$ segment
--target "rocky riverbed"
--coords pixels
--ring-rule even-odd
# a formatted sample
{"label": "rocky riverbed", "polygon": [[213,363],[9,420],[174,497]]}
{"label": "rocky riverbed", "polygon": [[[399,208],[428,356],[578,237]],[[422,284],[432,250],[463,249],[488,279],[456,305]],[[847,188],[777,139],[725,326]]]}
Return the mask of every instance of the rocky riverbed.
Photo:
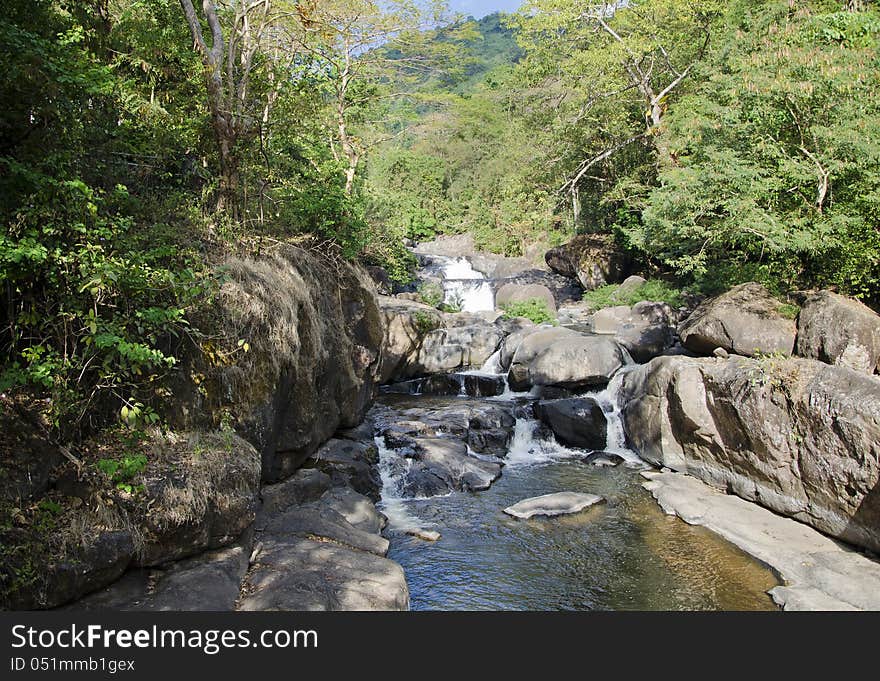
{"label": "rocky riverbed", "polygon": [[[655,609],[879,609],[880,567],[880,317],[862,304],[828,291],[797,293],[795,313],[755,282],[680,309],[651,300],[597,310],[579,299],[583,289],[617,282],[610,301],[622,300],[645,283],[606,239],[581,237],[546,254],[546,264],[477,253],[458,237],[418,248],[422,277],[439,285],[447,307],[427,305],[415,291],[377,291],[359,268],[345,266],[345,288],[327,289],[328,263],[293,251],[270,262],[233,263],[225,299],[231,317],[247,320],[261,337],[246,368],[188,365],[176,399],[175,431],[156,435],[142,489],[152,499],[147,516],[101,510],[81,472],[58,466],[48,441],[21,436],[20,471],[2,488],[5,495],[61,494],[79,499],[61,542],[69,554],[48,559],[37,587],[15,593],[12,606],[166,610]],[[556,321],[542,324],[502,314],[498,302],[541,299]],[[9,432],[25,432],[7,417]]]}

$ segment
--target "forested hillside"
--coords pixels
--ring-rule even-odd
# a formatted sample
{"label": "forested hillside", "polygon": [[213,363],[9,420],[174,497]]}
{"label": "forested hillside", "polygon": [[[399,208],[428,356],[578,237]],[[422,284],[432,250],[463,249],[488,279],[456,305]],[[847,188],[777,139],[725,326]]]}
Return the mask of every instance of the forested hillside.
{"label": "forested hillside", "polygon": [[374,214],[418,239],[434,232],[472,231],[480,244],[495,251],[517,256],[534,240],[559,240],[574,232],[609,232],[651,265],[703,290],[715,291],[741,281],[759,279],[781,291],[826,284],[876,303],[880,278],[878,229],[878,41],[880,14],[871,2],[691,2],[683,0],[628,3],[612,13],[608,3],[531,0],[519,14],[501,18],[514,33],[523,53],[515,65],[501,62],[471,89],[435,89],[439,106],[377,155],[369,177],[383,207]]}

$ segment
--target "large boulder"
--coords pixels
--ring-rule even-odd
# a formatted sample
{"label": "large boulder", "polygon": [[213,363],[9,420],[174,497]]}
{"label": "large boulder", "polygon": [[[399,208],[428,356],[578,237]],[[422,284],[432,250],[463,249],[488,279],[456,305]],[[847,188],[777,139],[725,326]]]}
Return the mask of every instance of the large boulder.
{"label": "large boulder", "polygon": [[550,329],[537,332],[526,337],[518,348],[512,359],[508,376],[509,385],[514,390],[525,390],[535,386],[552,385],[571,388],[580,388],[605,385],[626,362],[625,352],[617,342],[608,337],[584,334],[566,329]]}
{"label": "large boulder", "polygon": [[697,354],[711,355],[717,347],[731,353],[750,357],[758,354],[780,353],[789,356],[793,353],[797,329],[794,320],[783,314],[784,307],[766,288],[756,282],[749,282],[735,287],[720,296],[704,302],[678,328],[683,345]]}
{"label": "large boulder", "polygon": [[537,418],[550,428],[559,442],[567,446],[595,450],[603,450],[607,443],[607,420],[599,403],[594,398],[584,397],[542,401],[536,404],[534,410]]}
{"label": "large boulder", "polygon": [[[492,280],[493,286],[497,292],[509,284],[523,286],[542,286],[550,291],[555,301],[554,309],[560,305],[574,301],[581,301],[583,294],[583,288],[577,281],[554,272],[532,269],[520,272],[512,276],[506,276],[502,278],[498,275]],[[496,304],[498,303],[496,295]]]}
{"label": "large boulder", "polygon": [[248,532],[255,518],[260,481],[260,455],[251,444],[230,432],[221,433],[153,434],[142,445],[148,465],[127,482],[136,493],[107,489],[98,470],[80,469],[74,482],[59,479],[55,503],[57,507],[48,526],[16,526],[0,528],[0,540],[4,546],[16,546],[16,551],[0,552],[0,606],[16,609],[55,608],[117,580],[128,567],[158,566],[232,544]]}
{"label": "large boulder", "polygon": [[646,461],[691,475],[846,541],[876,551],[880,550],[880,381],[853,370],[806,359],[765,358],[757,360],[731,356],[729,360],[679,357],[659,357],[625,375],[622,387],[623,417],[626,434],[632,446]]}
{"label": "large boulder", "polygon": [[513,303],[520,303],[532,300],[538,300],[543,302],[550,313],[556,313],[556,301],[553,293],[546,286],[539,284],[525,284],[507,283],[497,290],[496,297],[496,306],[502,309]]}
{"label": "large boulder", "polygon": [[282,610],[287,611],[390,610],[407,610],[409,606],[409,594],[403,569],[397,563],[369,552],[361,551],[333,543],[294,536],[273,536],[264,541],[256,557],[256,561],[247,577],[238,609],[244,611]]}
{"label": "large boulder", "polygon": [[404,491],[408,496],[432,496],[453,491],[474,491],[487,489],[501,474],[501,464],[487,461],[469,455],[466,444],[457,440],[433,437],[434,438],[416,438],[412,464],[407,474]]}
{"label": "large boulder", "polygon": [[376,467],[378,460],[378,451],[373,443],[366,443],[334,438],[325,443],[306,463],[306,467],[317,469],[329,476],[333,485],[348,487],[374,501],[380,500],[381,480]]}
{"label": "large boulder", "polygon": [[213,305],[200,310],[196,323],[206,333],[198,351],[185,352],[171,388],[175,399],[156,402],[170,424],[178,431],[210,430],[226,420],[261,453],[263,481],[272,482],[289,477],[335,430],[360,424],[371,403],[377,383],[384,332],[374,284],[360,267],[321,255],[317,251],[285,245],[258,259],[229,258],[223,265],[224,280]]}
{"label": "large boulder", "polygon": [[500,319],[498,314],[443,313],[426,305],[397,298],[380,297],[380,304],[385,323],[385,334],[379,379],[384,383],[481,366],[498,348],[507,333],[508,321]]}
{"label": "large boulder", "polygon": [[631,306],[616,306],[600,310],[591,317],[593,333],[612,335],[630,354],[636,362],[643,363],[666,352],[675,343],[675,333],[672,323],[673,312],[666,303],[643,301]]}
{"label": "large boulder", "polygon": [[552,270],[564,276],[577,279],[587,291],[609,284],[623,281],[629,273],[631,262],[630,256],[618,246],[611,235],[603,234],[590,234],[588,235],[579,235],[566,244],[553,248],[546,253],[545,260]]}
{"label": "large boulder", "polygon": [[831,364],[844,366],[866,373],[874,373],[880,359],[880,317],[863,303],[829,291],[820,291],[807,297],[798,316],[797,333],[797,354],[803,357],[819,360]]}

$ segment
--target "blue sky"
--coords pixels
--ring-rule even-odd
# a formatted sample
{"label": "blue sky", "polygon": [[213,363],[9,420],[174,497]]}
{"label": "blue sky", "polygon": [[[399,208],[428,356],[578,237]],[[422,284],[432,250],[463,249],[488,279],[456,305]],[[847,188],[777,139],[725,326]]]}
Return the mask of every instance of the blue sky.
{"label": "blue sky", "polygon": [[471,15],[478,18],[497,11],[505,11],[509,12],[515,10],[522,4],[523,0],[449,0],[449,6],[455,12],[459,12],[466,15]]}

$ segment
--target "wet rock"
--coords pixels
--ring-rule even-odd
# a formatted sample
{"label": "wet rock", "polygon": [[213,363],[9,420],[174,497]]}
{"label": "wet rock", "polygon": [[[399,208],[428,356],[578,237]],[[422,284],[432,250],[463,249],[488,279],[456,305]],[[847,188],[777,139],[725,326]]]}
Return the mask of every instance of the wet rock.
{"label": "wet rock", "polygon": [[406,534],[428,542],[436,542],[441,538],[441,534],[437,531],[421,529],[406,530]]}
{"label": "wet rock", "polygon": [[375,501],[380,500],[381,480],[375,465],[378,460],[378,453],[374,445],[344,440],[332,439],[319,449],[312,458],[305,463],[307,467],[318,469],[328,475],[335,486],[346,486]]}
{"label": "wet rock", "polygon": [[289,536],[265,541],[247,578],[238,609],[244,611],[280,610],[287,611],[368,610],[407,610],[409,606],[409,594],[403,570],[397,563],[367,552],[354,550],[336,544]]}
{"label": "wet rock", "polygon": [[601,407],[594,398],[584,397],[541,401],[535,405],[535,415],[551,429],[557,441],[566,446],[590,449],[604,449],[607,441],[607,421]]}
{"label": "wet rock", "polygon": [[551,517],[576,513],[605,501],[602,497],[597,495],[571,492],[557,492],[523,500],[511,506],[504,509],[504,513],[520,519],[527,519],[537,516],[544,516]]}
{"label": "wet rock", "polygon": [[413,456],[414,460],[407,479],[406,489],[416,495],[418,490],[432,489],[435,495],[440,488],[432,478],[439,480],[447,491],[472,491],[486,489],[501,475],[501,464],[484,461],[467,455],[467,446],[462,442],[441,438],[417,438],[416,443],[417,448]]}
{"label": "wet rock", "polygon": [[625,375],[622,386],[623,420],[628,440],[644,460],[688,474],[846,541],[876,551],[880,550],[880,380],[843,367],[802,359],[695,359],[683,357],[661,357]]}
{"label": "wet rock", "polygon": [[880,316],[859,301],[839,295],[830,291],[820,291],[807,297],[798,316],[797,355],[847,367],[868,374],[874,373],[880,360]]}
{"label": "wet rock", "polygon": [[369,419],[365,419],[362,423],[354,427],[339,430],[333,436],[337,438],[362,442],[366,442],[372,440],[374,433],[374,425]]}
{"label": "wet rock", "polygon": [[794,320],[786,318],[780,311],[781,303],[762,285],[750,282],[735,287],[729,291],[700,305],[679,327],[679,334],[685,347],[700,355],[711,355],[716,348],[722,348],[730,353],[749,357],[759,353],[764,354],[779,353],[790,356],[793,352],[797,330]]}
{"label": "wet rock", "polygon": [[506,382],[504,376],[470,374],[472,375],[464,375],[464,385],[466,394],[473,397],[490,397],[500,395],[504,393],[506,386]]}
{"label": "wet rock", "polygon": [[625,459],[620,455],[612,453],[599,451],[600,452],[594,452],[583,458],[583,461],[588,464],[600,467],[615,467],[624,463]]}

